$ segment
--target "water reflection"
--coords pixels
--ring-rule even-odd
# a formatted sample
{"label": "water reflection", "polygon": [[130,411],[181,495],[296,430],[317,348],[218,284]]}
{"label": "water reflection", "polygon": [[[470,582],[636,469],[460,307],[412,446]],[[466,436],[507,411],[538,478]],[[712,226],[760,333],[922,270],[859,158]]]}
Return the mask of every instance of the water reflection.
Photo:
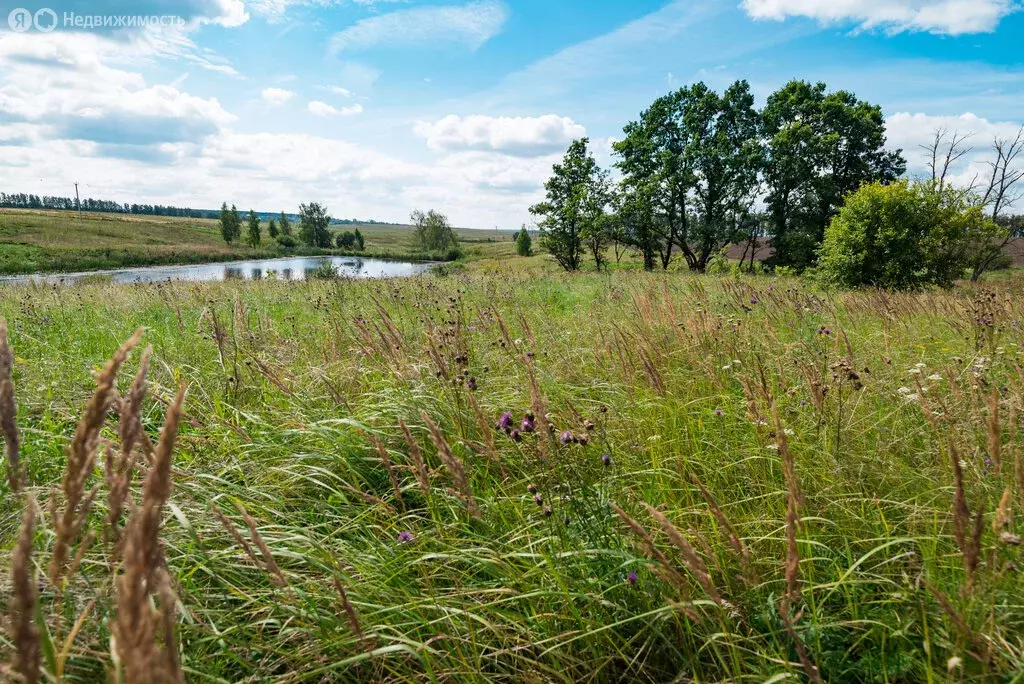
{"label": "water reflection", "polygon": [[303,280],[327,266],[335,268],[339,276],[361,279],[366,278],[397,277],[417,275],[429,269],[430,264],[424,264],[357,257],[296,257],[288,258],[177,266],[159,266],[95,272],[64,274],[34,274],[26,276],[0,277],[0,284],[38,283],[43,284],[72,284],[91,279],[112,281],[118,283],[147,283],[182,280],[191,281],[256,280],[264,279]]}

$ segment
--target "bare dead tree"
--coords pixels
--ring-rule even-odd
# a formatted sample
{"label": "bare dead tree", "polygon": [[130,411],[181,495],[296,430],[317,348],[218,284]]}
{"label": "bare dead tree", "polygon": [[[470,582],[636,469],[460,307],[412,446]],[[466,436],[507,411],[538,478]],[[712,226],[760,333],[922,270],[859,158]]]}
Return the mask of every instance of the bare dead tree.
{"label": "bare dead tree", "polygon": [[1000,216],[1001,211],[1013,205],[1024,196],[1024,187],[1015,187],[1024,177],[1024,167],[1017,166],[1017,160],[1024,151],[1024,126],[1022,126],[1012,140],[1008,138],[996,138],[993,142],[993,150],[996,155],[996,160],[988,163],[991,170],[988,185],[983,198],[984,205],[991,208],[991,216],[994,221]]}
{"label": "bare dead tree", "polygon": [[[1019,165],[1019,160],[1024,152],[1024,126],[1022,126],[1013,139],[996,137],[993,142],[994,161],[988,162],[990,173],[985,191],[981,197],[982,205],[990,210],[990,216],[993,222],[998,222],[1002,212],[1024,197],[1024,185],[1018,185],[1024,178],[1024,167]],[[972,274],[972,281],[976,281],[1001,256],[1013,233],[1007,230],[1003,236],[982,246],[977,253]]]}
{"label": "bare dead tree", "polygon": [[[944,126],[934,130],[932,140],[927,144],[923,144],[919,146],[928,156],[929,167],[932,181],[941,192],[945,188],[948,176],[953,166],[963,157],[973,151],[974,147],[965,145],[973,134],[962,134],[956,129],[950,131],[948,127]],[[965,191],[969,192],[974,189],[977,179],[976,177]]]}

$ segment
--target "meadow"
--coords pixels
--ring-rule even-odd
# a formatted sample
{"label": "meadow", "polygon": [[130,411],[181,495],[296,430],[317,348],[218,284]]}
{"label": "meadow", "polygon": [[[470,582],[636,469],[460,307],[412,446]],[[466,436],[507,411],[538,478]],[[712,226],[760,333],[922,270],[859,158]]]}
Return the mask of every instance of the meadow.
{"label": "meadow", "polygon": [[[8,209],[0,209],[0,275],[39,272],[69,272],[153,265],[179,264],[276,257],[292,254],[342,254],[336,250],[313,250],[303,247],[285,252],[270,240],[264,222],[262,247],[254,248],[239,242],[229,245],[222,240],[218,222],[213,220],[84,212],[80,218],[75,212]],[[367,240],[363,256],[409,260],[421,259],[412,240],[412,230],[409,226],[361,225],[332,226],[332,232],[359,229]],[[513,254],[512,233],[460,228],[457,233],[469,257],[484,256],[495,257]]]}
{"label": "meadow", "polygon": [[[0,660],[20,666],[33,657],[33,632],[47,682],[138,681],[139,666],[173,681],[218,682],[609,682],[772,681],[885,682],[1020,681],[1024,673],[1024,590],[1018,521],[1024,513],[1021,419],[1024,402],[1024,280],[1018,276],[944,293],[826,292],[798,279],[627,272],[565,274],[545,258],[477,261],[444,274],[403,280],[0,287],[0,314],[7,320],[24,496],[1,483],[0,524],[4,580],[0,609],[8,617]],[[114,353],[141,326],[141,342],[122,358]],[[11,404],[0,380],[0,419]]]}

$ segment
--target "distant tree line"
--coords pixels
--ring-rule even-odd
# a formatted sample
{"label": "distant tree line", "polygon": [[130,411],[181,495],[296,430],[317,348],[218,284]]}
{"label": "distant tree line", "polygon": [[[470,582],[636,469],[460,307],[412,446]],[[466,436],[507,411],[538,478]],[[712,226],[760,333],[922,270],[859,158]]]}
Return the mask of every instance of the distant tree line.
{"label": "distant tree line", "polygon": [[[703,272],[730,244],[745,243],[751,258],[763,240],[770,240],[773,253],[768,265],[801,272],[818,266],[827,230],[850,196],[864,186],[890,186],[906,173],[903,150],[887,150],[883,111],[847,91],[829,91],[825,84],[794,80],[770,95],[762,109],[756,109],[749,84],[741,79],[720,93],[699,82],[658,98],[624,129],[624,136],[613,144],[618,183],[599,167],[584,138],[573,142],[545,185],[546,199],[529,209],[538,219],[541,246],[567,270],[577,270],[587,258],[601,268],[612,245],[617,259],[628,249],[641,256],[645,269],[667,268],[681,257],[692,271]],[[931,212],[932,219],[958,212],[957,224],[972,205],[986,208],[970,215],[991,225],[973,225],[972,250],[979,251],[970,267],[975,277],[986,269],[1011,235],[1024,236],[1024,222],[1006,211],[1020,195],[1014,186],[1024,175],[1015,165],[1024,137],[995,141],[990,175],[958,196],[950,194],[936,203],[911,188],[899,201]],[[937,135],[932,178],[922,180],[931,192],[942,194],[949,169],[963,153],[963,136]]]}
{"label": "distant tree line", "polygon": [[[219,219],[220,212],[215,210],[194,209],[161,205],[131,204],[90,198],[82,199],[80,204],[72,197],[43,196],[23,193],[0,193],[0,208],[72,211],[79,211],[101,213],[117,213],[207,219]],[[331,218],[330,225],[399,225],[375,220],[341,219]],[[256,212],[262,222],[276,217],[275,213]],[[297,222],[300,218],[299,214],[293,214],[288,217]]]}
{"label": "distant tree line", "polygon": [[218,218],[218,212],[211,210],[198,210],[171,206],[157,205],[131,204],[90,198],[82,199],[80,203],[71,197],[41,196],[32,194],[18,193],[12,194],[0,193],[0,208],[9,208],[47,210],[82,211],[102,213],[116,213],[210,219]]}

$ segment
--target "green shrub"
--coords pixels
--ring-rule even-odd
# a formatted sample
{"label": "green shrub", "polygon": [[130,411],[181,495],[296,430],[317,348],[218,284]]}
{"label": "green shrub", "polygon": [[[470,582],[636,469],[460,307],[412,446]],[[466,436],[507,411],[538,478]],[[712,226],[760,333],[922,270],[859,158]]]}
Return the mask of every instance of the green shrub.
{"label": "green shrub", "polygon": [[971,203],[970,197],[951,189],[939,189],[928,183],[912,183],[901,181],[888,185],[868,184],[846,197],[845,204],[829,225],[819,255],[819,275],[824,281],[851,287],[870,286],[896,290],[912,289],[931,284],[949,288],[963,274],[970,261],[970,244],[990,229],[991,223],[984,218],[980,207]]}
{"label": "green shrub", "polygon": [[324,262],[315,268],[307,270],[305,274],[307,279],[333,279],[338,278],[340,274],[338,268],[333,264],[329,262]]}
{"label": "green shrub", "polygon": [[517,256],[528,257],[532,255],[532,240],[524,225],[519,233],[515,237],[515,244]]}
{"label": "green shrub", "polygon": [[281,234],[277,236],[276,241],[280,247],[287,250],[295,248],[298,244],[296,240],[292,235],[286,234]]}

